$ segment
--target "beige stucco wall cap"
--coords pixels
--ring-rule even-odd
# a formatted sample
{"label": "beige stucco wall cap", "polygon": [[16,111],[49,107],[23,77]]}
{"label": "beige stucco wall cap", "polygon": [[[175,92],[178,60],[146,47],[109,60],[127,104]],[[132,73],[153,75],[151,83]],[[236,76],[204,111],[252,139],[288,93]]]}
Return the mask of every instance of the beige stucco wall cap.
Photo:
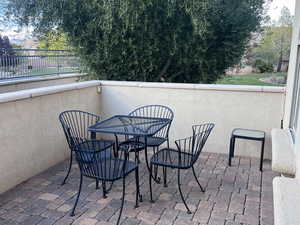
{"label": "beige stucco wall cap", "polygon": [[285,87],[281,87],[269,86],[263,86],[263,92],[285,92],[286,88]]}
{"label": "beige stucco wall cap", "polygon": [[299,225],[300,223],[299,205],[300,199],[300,191],[299,193],[300,185],[300,180],[291,178],[281,177],[275,177],[273,180],[273,188],[274,210],[274,225]]}
{"label": "beige stucco wall cap", "polygon": [[296,171],[296,167],[295,154],[293,148],[293,144],[291,135],[289,130],[279,129],[272,129],[271,133],[272,139],[272,170],[283,174],[295,175]]}
{"label": "beige stucco wall cap", "polygon": [[21,90],[23,91],[12,92],[0,94],[0,103],[2,103],[6,102],[19,100],[29,98],[31,97],[31,92],[27,90]]}
{"label": "beige stucco wall cap", "polygon": [[78,82],[69,84],[59,85],[47,87],[31,89],[19,91],[0,94],[0,103],[15,101],[28,98],[41,96],[46,95],[58,93],[66,91],[74,90],[79,89],[91,87],[100,85],[100,81],[93,80],[93,81]]}
{"label": "beige stucco wall cap", "polygon": [[133,82],[117,81],[112,81],[104,80],[100,80],[102,86],[125,86],[130,87],[130,86],[134,87],[138,87],[139,83],[140,82]]}
{"label": "beige stucco wall cap", "polygon": [[274,92],[281,93],[285,92],[285,88],[283,87],[272,87],[245,85],[229,85],[207,84],[202,84],[180,83],[174,83],[152,82],[144,82],[122,81],[110,81],[102,80],[100,81],[102,86],[119,86],[130,87],[151,88],[155,88],[178,89],[201,90],[223,91],[227,91],[250,92]]}

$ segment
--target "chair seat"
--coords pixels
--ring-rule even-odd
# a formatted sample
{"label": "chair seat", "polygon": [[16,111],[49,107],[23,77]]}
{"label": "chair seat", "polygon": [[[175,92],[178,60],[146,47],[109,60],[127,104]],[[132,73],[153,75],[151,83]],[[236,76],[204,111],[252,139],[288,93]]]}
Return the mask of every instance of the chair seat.
{"label": "chair seat", "polygon": [[122,150],[127,150],[129,152],[141,151],[142,150],[145,148],[145,144],[139,141],[138,142],[134,139],[133,138],[128,140],[127,140],[120,143],[119,144],[119,149]]}
{"label": "chair seat", "polygon": [[[114,159],[110,157],[107,158],[102,160],[97,164],[91,164],[88,166],[92,169],[89,171],[97,171],[97,173],[95,174],[84,174],[85,175],[91,177],[97,178],[100,180],[110,181],[114,181],[123,178],[123,168],[125,160],[121,159]],[[137,168],[138,164],[133,161],[129,160],[126,161],[125,173],[124,175],[126,176]]]}
{"label": "chair seat", "polygon": [[[155,147],[159,146],[166,141],[166,138],[158,137],[152,136],[154,137],[147,137],[147,146],[151,147]],[[143,138],[139,138],[139,142],[141,142],[145,144],[145,139]],[[133,138],[128,139],[134,141],[137,139]]]}
{"label": "chair seat", "polygon": [[178,150],[167,148],[165,148],[155,153],[151,158],[151,163],[155,165],[164,166],[174,168],[186,169],[190,168],[193,164],[193,161],[195,156],[189,153],[179,152]]}

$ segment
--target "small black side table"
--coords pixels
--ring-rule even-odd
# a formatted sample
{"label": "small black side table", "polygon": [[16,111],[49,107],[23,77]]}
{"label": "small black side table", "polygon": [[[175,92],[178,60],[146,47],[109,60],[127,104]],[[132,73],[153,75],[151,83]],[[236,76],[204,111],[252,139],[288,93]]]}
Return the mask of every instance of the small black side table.
{"label": "small black side table", "polygon": [[265,131],[253,130],[238,128],[237,128],[232,131],[232,132],[230,140],[229,155],[229,166],[231,166],[231,158],[234,157],[235,140],[236,138],[252,140],[259,141],[263,142],[262,143],[260,160],[260,171],[262,171],[263,162],[264,152],[265,135]]}

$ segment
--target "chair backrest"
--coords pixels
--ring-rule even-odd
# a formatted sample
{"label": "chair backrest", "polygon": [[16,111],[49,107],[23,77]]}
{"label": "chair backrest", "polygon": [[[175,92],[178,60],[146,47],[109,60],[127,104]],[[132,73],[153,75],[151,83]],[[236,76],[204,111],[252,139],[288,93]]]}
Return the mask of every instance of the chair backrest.
{"label": "chair backrest", "polygon": [[109,141],[102,140],[100,141],[95,139],[91,140],[86,140],[82,139],[81,142],[77,143],[74,147],[73,151],[75,154],[76,160],[79,166],[80,171],[84,176],[107,179],[113,179],[118,176],[120,176],[123,174],[119,174],[123,171],[125,165],[126,157],[125,160],[118,160],[124,152],[120,151],[117,155],[112,154],[113,150],[113,144]]}
{"label": "chair backrest", "polygon": [[100,121],[100,117],[97,115],[91,113],[78,110],[68,110],[61,113],[60,113],[59,117],[59,121],[60,121],[63,128],[64,132],[65,135],[70,148],[72,149],[74,145],[75,144],[80,142],[80,140],[89,139],[91,138],[89,136],[90,134],[87,129],[90,126],[94,124],[99,121]]}
{"label": "chair backrest", "polygon": [[170,121],[170,123],[154,135],[156,137],[168,138],[169,129],[173,120],[174,116],[174,114],[172,110],[169,107],[161,105],[147,105],[138,108],[129,113],[130,116],[136,116],[147,117],[158,118],[169,119]]}
{"label": "chair backrest", "polygon": [[[180,156],[179,162],[185,161],[184,162],[189,164],[192,165],[195,163],[199,156],[211,132],[214,127],[214,123],[204,123],[206,124],[196,125],[192,126],[193,132],[193,136],[182,139],[176,140],[175,142],[179,152],[179,158]],[[184,154],[180,154],[181,153],[186,153]]]}

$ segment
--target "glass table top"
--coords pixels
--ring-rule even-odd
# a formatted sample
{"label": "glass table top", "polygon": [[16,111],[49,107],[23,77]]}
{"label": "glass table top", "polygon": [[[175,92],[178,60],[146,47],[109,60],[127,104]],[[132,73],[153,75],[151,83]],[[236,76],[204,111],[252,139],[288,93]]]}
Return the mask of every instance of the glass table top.
{"label": "glass table top", "polygon": [[264,138],[265,136],[265,132],[257,130],[252,130],[248,129],[236,128],[238,129],[234,129],[232,134],[236,136],[246,137],[259,138]]}
{"label": "glass table top", "polygon": [[89,127],[87,131],[94,132],[105,133],[122,134],[140,136],[151,136],[158,132],[163,128],[168,125],[171,121],[169,119],[159,118],[146,117],[142,117],[123,115],[116,115],[106,120],[101,121]]}

